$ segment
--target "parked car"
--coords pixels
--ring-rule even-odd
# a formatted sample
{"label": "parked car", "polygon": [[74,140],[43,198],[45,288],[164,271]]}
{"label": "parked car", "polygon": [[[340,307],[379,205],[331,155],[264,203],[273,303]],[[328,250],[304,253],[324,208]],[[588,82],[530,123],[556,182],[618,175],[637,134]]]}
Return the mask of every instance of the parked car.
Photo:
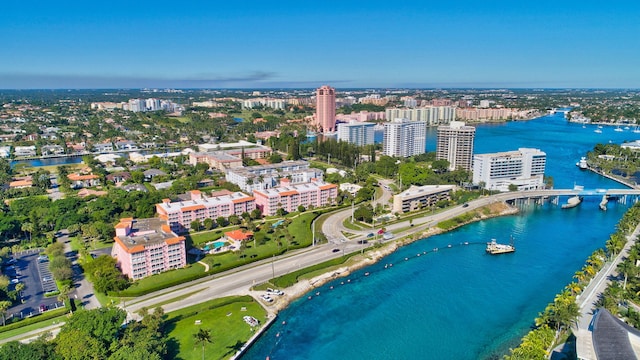
{"label": "parked car", "polygon": [[278,296],[284,295],[284,292],[281,290],[277,289],[267,288],[266,290],[267,294],[272,295],[270,294],[280,295]]}
{"label": "parked car", "polygon": [[48,261],[48,257],[45,255],[40,255],[40,257],[39,255],[37,259],[38,261],[39,262],[46,262]]}
{"label": "parked car", "polygon": [[45,282],[51,281],[53,280],[52,277],[48,276],[46,276],[42,278],[42,281]]}
{"label": "parked car", "polygon": [[47,306],[45,304],[41,304],[39,308],[40,310],[40,312],[45,312],[47,310]]}
{"label": "parked car", "polygon": [[273,302],[273,299],[267,295],[261,295],[260,297],[265,301],[271,303],[269,302]]}
{"label": "parked car", "polygon": [[19,279],[15,278],[11,280],[11,283],[13,284],[17,284],[21,281]]}

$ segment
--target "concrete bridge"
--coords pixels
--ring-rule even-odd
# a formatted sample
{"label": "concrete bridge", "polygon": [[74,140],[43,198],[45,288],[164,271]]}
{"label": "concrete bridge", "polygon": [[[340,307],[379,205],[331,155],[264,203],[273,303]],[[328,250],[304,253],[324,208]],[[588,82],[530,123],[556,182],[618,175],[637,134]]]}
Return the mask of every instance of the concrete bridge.
{"label": "concrete bridge", "polygon": [[640,190],[636,189],[595,189],[591,190],[579,189],[552,189],[550,190],[544,190],[522,191],[501,193],[493,196],[494,199],[506,202],[510,204],[521,204],[536,203],[540,204],[546,202],[559,203],[559,196],[566,196],[570,197],[575,196],[586,197],[607,198],[610,200],[616,200],[621,203],[627,203],[628,201],[637,202],[640,197]]}

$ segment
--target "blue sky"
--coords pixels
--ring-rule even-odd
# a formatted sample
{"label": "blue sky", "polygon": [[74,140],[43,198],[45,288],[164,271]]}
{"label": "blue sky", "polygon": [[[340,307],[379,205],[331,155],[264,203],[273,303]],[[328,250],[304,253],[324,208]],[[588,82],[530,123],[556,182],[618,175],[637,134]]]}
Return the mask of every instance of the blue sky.
{"label": "blue sky", "polygon": [[168,2],[160,1],[62,1],[4,0],[0,13],[0,88],[101,88],[190,87],[221,88],[312,87],[328,84],[338,88],[361,87],[640,87],[640,2],[622,1],[603,2],[599,1],[420,1],[197,1]]}

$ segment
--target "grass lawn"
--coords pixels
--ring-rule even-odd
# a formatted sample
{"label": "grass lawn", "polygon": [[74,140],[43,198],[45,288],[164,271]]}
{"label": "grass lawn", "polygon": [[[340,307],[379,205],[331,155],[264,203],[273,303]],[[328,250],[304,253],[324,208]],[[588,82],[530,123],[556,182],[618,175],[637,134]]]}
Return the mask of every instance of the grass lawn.
{"label": "grass lawn", "polygon": [[229,226],[231,227],[226,227],[222,229],[211,230],[209,231],[196,233],[190,236],[193,246],[203,244],[207,242],[214,241],[224,236],[225,232],[231,231],[239,228],[239,226]]}
{"label": "grass lawn", "polygon": [[39,322],[28,325],[11,330],[0,333],[0,340],[2,340],[25,333],[31,331],[36,330],[52,325],[57,324],[61,322],[65,322],[67,318],[67,315],[62,315],[57,317]]}
{"label": "grass lawn", "polygon": [[[212,343],[205,344],[205,359],[217,359],[228,358],[241,348],[256,331],[243,321],[243,316],[247,315],[255,317],[263,324],[266,318],[266,311],[249,296],[243,296],[218,299],[169,313],[165,324],[169,339],[169,358],[192,359],[197,360],[202,358],[202,346],[195,344],[194,334],[201,328],[210,331]],[[200,325],[196,324],[196,320],[200,320]],[[244,306],[247,311],[241,311]]]}
{"label": "grass lawn", "polygon": [[141,279],[135,282],[128,288],[119,293],[118,296],[125,297],[133,297],[143,295],[150,292],[176,285],[201,277],[204,272],[204,268],[202,264],[194,263],[183,269],[178,269],[165,272]]}
{"label": "grass lawn", "polygon": [[356,230],[363,230],[363,228],[356,223],[358,222],[354,222],[352,223],[350,218],[348,218],[344,220],[343,224],[347,229]]}

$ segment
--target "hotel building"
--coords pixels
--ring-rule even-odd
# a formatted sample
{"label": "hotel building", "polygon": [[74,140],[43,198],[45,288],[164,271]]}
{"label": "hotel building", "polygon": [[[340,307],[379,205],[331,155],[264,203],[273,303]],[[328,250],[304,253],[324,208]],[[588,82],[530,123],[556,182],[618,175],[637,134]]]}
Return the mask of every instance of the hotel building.
{"label": "hotel building", "polygon": [[455,189],[455,185],[429,185],[425,186],[412,186],[408,189],[398,194],[393,196],[393,212],[404,213],[435,205],[439,201],[451,199],[450,195],[452,190]]}
{"label": "hotel building", "polygon": [[357,122],[353,121],[348,123],[341,123],[337,125],[337,140],[347,142],[360,146],[369,145],[374,144],[374,123],[366,122]]}
{"label": "hotel building", "polygon": [[395,157],[407,157],[421,154],[426,152],[426,130],[427,124],[423,121],[412,121],[405,119],[395,119],[384,124],[383,151],[384,155]]}
{"label": "hotel building", "polygon": [[336,98],[335,89],[326,85],[316,89],[316,125],[319,132],[331,132],[335,131],[336,117]]}
{"label": "hotel building", "polygon": [[169,199],[164,199],[162,203],[156,205],[156,211],[160,218],[166,221],[172,230],[178,233],[182,233],[188,231],[192,221],[197,220],[202,221],[207,218],[216,219],[219,217],[228,217],[232,215],[240,215],[245,212],[250,212],[255,209],[255,202],[253,197],[240,192],[231,193],[226,191],[221,194],[213,194],[209,197],[205,196],[198,190],[193,190],[189,192],[190,196],[190,200],[173,202]]}
{"label": "hotel building", "polygon": [[168,270],[186,266],[186,256],[185,237],[176,235],[163,220],[158,218],[140,219],[127,218],[122,220],[115,227],[116,234],[111,256],[116,258],[117,263],[123,273],[132,279],[136,280]]}
{"label": "hotel building", "polygon": [[475,127],[467,126],[462,122],[454,121],[448,125],[438,126],[437,131],[436,159],[449,161],[449,170],[453,171],[459,168],[469,171],[472,169],[473,151],[475,132]]}
{"label": "hotel building", "polygon": [[288,212],[297,211],[299,206],[301,205],[308,209],[311,205],[315,207],[320,207],[328,205],[332,201],[336,199],[338,190],[338,186],[334,184],[326,183],[322,181],[316,181],[308,183],[294,185],[290,185],[286,179],[282,179],[281,186],[274,188],[262,190],[255,190],[253,194],[255,198],[255,203],[257,207],[261,209],[263,215],[268,216],[276,214],[277,210],[281,208]]}
{"label": "hotel building", "polygon": [[539,149],[521,148],[516,151],[482,154],[475,155],[473,161],[473,183],[476,184],[484,183],[484,188],[492,190],[505,191],[509,191],[509,185],[516,185],[519,190],[529,190],[542,189],[545,187],[544,180],[544,174],[546,162],[546,154]]}

